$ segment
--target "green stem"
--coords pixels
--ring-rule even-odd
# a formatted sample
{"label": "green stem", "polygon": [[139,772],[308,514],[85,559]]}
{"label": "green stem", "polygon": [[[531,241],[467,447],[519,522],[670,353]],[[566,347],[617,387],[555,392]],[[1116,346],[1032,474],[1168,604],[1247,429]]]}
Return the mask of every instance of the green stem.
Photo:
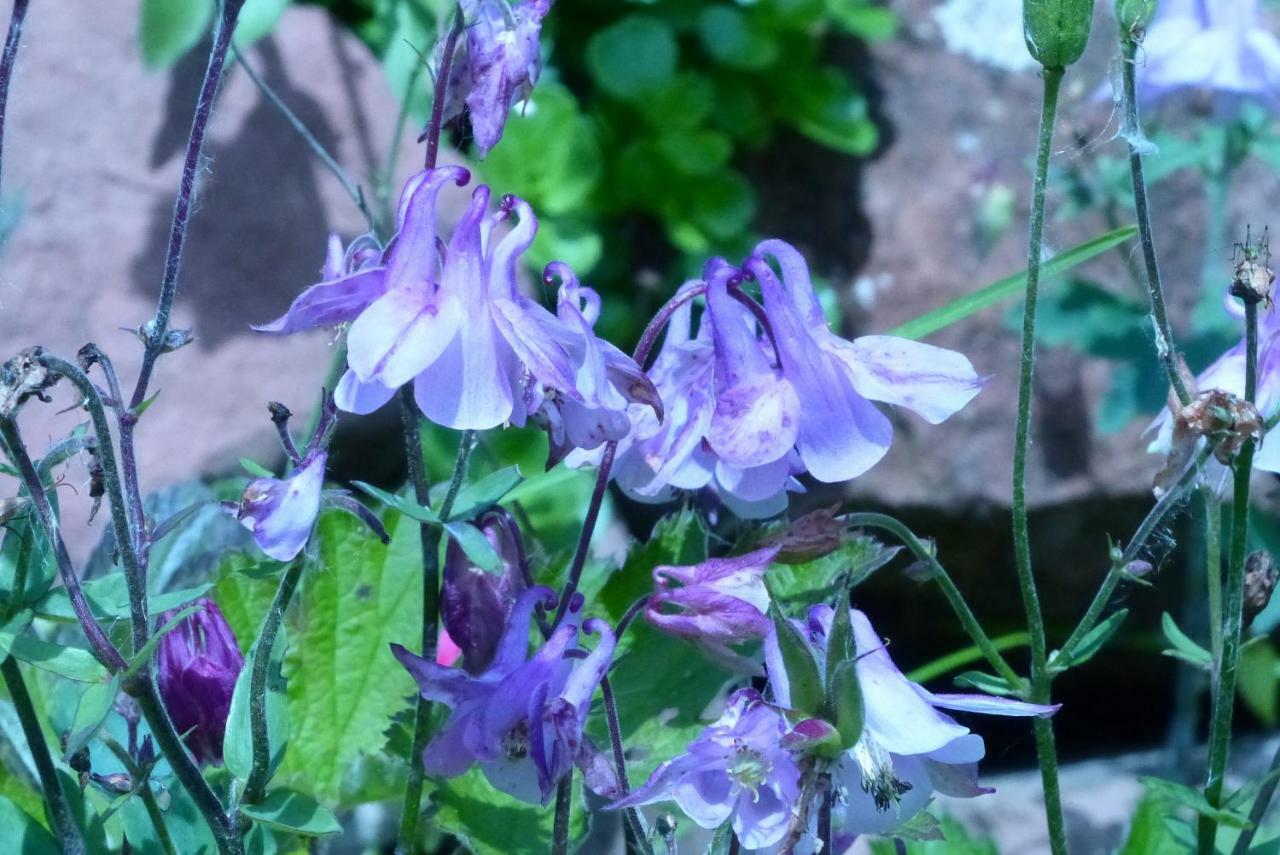
{"label": "green stem", "polygon": [[1213,662],[1220,662],[1222,654],[1223,604],[1221,553],[1221,510],[1219,501],[1213,489],[1203,485],[1197,491],[1204,523],[1207,601],[1209,625],[1210,648]]}
{"label": "green stem", "polygon": [[[1152,230],[1142,157],[1132,138],[1128,144],[1130,169],[1133,188],[1135,210],[1146,271],[1146,284],[1151,304],[1156,336],[1157,351],[1172,387],[1178,399],[1184,406],[1190,402],[1190,395],[1178,369],[1176,351],[1167,312]],[[1122,40],[1122,72],[1125,115],[1125,125],[1132,134],[1141,134],[1135,83],[1135,58],[1138,42],[1125,36]]]}
{"label": "green stem", "polygon": [[[1021,365],[1013,469],[1013,538],[1019,585],[1027,620],[1031,651],[1031,702],[1049,703],[1051,678],[1047,668],[1047,650],[1044,626],[1031,560],[1026,493],[1026,471],[1030,434],[1038,289],[1040,276],[1048,167],[1060,87],[1064,74],[1064,68],[1045,68],[1043,97],[1033,189],[1022,340]],[[1037,718],[1033,725],[1041,773],[1050,845],[1053,855],[1066,855],[1067,850],[1058,776],[1056,750],[1051,720]]]}
{"label": "green stem", "polygon": [[553,828],[552,855],[568,855],[570,816],[571,812],[573,767],[562,779],[557,788]]}
{"label": "green stem", "polygon": [[[1234,487],[1231,534],[1222,643],[1222,658],[1218,665],[1213,694],[1209,740],[1209,758],[1205,789],[1206,800],[1214,807],[1220,807],[1230,749],[1231,731],[1242,633],[1245,565],[1247,548],[1249,492],[1255,442],[1252,438],[1245,441],[1234,465]],[[1257,380],[1257,303],[1246,302],[1246,363],[1245,400],[1255,401]],[[1201,814],[1198,824],[1198,852],[1202,855],[1211,855],[1215,852],[1218,822],[1215,816]]]}
{"label": "green stem", "polygon": [[252,750],[252,763],[244,794],[244,802],[254,805],[263,798],[270,773],[270,747],[267,710],[268,698],[268,680],[272,653],[278,632],[299,580],[305,562],[299,557],[293,561],[284,572],[273,601],[265,617],[261,631],[254,647],[250,689],[250,723]]}
{"label": "green stem", "polygon": [[62,852],[77,855],[86,852],[86,847],[57,774],[47,742],[18,664],[14,658],[8,656],[0,666],[0,671],[17,714],[40,779],[52,829],[58,841]]}
{"label": "green stem", "polygon": [[165,855],[177,855],[176,849],[160,808],[150,787],[149,783],[144,783],[138,794],[151,821],[162,849]]}
{"label": "green stem", "polygon": [[1008,663],[982,627],[964,599],[963,595],[930,549],[925,546],[907,526],[894,518],[883,514],[866,512],[846,515],[843,519],[852,527],[875,528],[891,532],[920,560],[927,564],[964,629],[992,667],[1013,687],[1023,688],[1026,682]]}

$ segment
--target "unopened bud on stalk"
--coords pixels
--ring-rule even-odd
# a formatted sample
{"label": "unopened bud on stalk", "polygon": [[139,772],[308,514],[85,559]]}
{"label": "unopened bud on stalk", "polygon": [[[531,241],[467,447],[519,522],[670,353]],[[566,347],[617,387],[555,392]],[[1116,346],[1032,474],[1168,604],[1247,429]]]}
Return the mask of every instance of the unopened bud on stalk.
{"label": "unopened bud on stalk", "polygon": [[1247,628],[1258,614],[1262,612],[1268,605],[1280,574],[1266,551],[1260,550],[1249,555],[1246,561],[1244,584],[1243,626]]}
{"label": "unopened bud on stalk", "polygon": [[1157,0],[1115,0],[1115,14],[1124,38],[1140,39],[1143,33],[1150,24],[1155,14],[1157,6]]}
{"label": "unopened bud on stalk", "polygon": [[1034,59],[1048,69],[1062,69],[1076,62],[1081,56],[1088,41],[1094,4],[1094,0],[1024,0],[1024,36],[1029,51]]}

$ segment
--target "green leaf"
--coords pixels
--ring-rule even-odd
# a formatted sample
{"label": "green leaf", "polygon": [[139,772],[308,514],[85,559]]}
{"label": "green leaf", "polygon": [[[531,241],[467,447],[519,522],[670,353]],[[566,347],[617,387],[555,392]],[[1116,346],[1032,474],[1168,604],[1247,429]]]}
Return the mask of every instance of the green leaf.
{"label": "green leaf", "polygon": [[1252,643],[1245,645],[1241,651],[1238,675],[1238,689],[1241,698],[1252,712],[1260,719],[1267,728],[1274,728],[1280,715],[1280,695],[1277,690],[1280,679],[1280,658],[1273,643],[1265,636]]}
{"label": "green leaf", "polygon": [[215,0],[143,0],[141,10],[139,40],[144,62],[153,69],[161,69],[173,64],[199,42],[208,29],[215,9]]}
{"label": "green leaf", "polygon": [[819,715],[824,699],[822,680],[813,651],[798,629],[785,617],[775,603],[770,603],[770,612],[786,676],[790,689],[790,707],[810,715]]}
{"label": "green leaf", "polygon": [[844,73],[835,69],[821,69],[819,74],[811,76],[800,89],[793,93],[796,97],[789,109],[790,116],[796,127],[802,134],[829,148],[853,156],[867,156],[875,147],[879,138],[875,124],[871,121],[866,100],[861,93],[855,90]]}
{"label": "green leaf", "polygon": [[[40,534],[33,511],[28,510],[24,516],[11,520],[6,527],[3,543],[0,547],[0,590],[8,603],[19,567],[25,567],[26,580],[22,603],[27,604],[39,599],[47,593],[58,573],[56,563],[47,539]],[[50,498],[56,514],[58,509],[55,495],[50,492]]]}
{"label": "green leaf", "polygon": [[[25,776],[16,774],[6,765],[0,763],[0,797],[10,800],[12,804],[43,828],[48,829],[49,825],[45,810],[43,796]],[[5,821],[0,815],[0,840],[12,839],[4,835]]]}
{"label": "green leaf", "polygon": [[246,0],[239,14],[234,35],[235,43],[242,48],[271,33],[281,17],[290,4],[291,0]]}
{"label": "green leaf", "polygon": [[268,478],[276,478],[275,474],[270,470],[247,457],[241,457],[238,461],[240,465],[246,472],[255,477]]}
{"label": "green leaf", "polygon": [[443,526],[449,534],[460,546],[470,562],[480,569],[492,573],[498,573],[502,568],[501,559],[492,544],[478,528],[468,522],[448,522]]}
{"label": "green leaf", "polygon": [[586,45],[586,62],[588,70],[597,85],[607,93],[624,100],[639,99],[670,81],[676,70],[678,50],[674,33],[665,20],[649,15],[635,14],[626,17],[594,34]]}
{"label": "green leaf", "polygon": [[[257,640],[246,657],[245,666],[237,678],[228,715],[223,745],[224,763],[228,771],[241,781],[247,781],[252,770],[253,756],[250,704],[252,670]],[[270,755],[268,764],[269,776],[277,771],[287,748],[289,732],[286,683],[281,673],[283,658],[288,646],[286,629],[282,626],[277,633],[268,668],[266,713],[268,741]]]}
{"label": "green leaf", "polygon": [[1090,660],[1117,632],[1127,616],[1129,609],[1119,609],[1095,625],[1089,632],[1084,635],[1076,646],[1068,661],[1059,661],[1057,650],[1050,658],[1050,667],[1062,670],[1080,665]]}
{"label": "green leaf", "polygon": [[303,794],[286,790],[273,790],[259,805],[241,804],[241,812],[255,821],[275,829],[309,837],[318,837],[342,833],[342,827],[332,812]]}
{"label": "green leaf", "polygon": [[768,571],[769,588],[774,597],[790,608],[807,608],[808,604],[829,599],[839,590],[853,587],[865,581],[868,577],[898,554],[900,547],[886,547],[872,537],[860,536],[849,540],[832,553],[811,561],[793,565],[775,564]]}
{"label": "green leaf", "polygon": [[1169,811],[1167,800],[1147,790],[1137,806],[1127,839],[1119,855],[1162,855],[1177,849],[1174,838],[1169,832],[1167,823]]}
{"label": "green leaf", "polygon": [[10,851],[24,855],[59,855],[60,848],[51,834],[37,821],[6,797],[0,796],[0,839]]}
{"label": "green leaf", "polygon": [[[518,466],[509,466],[491,473],[476,481],[461,488],[455,500],[449,520],[467,520],[495,505],[506,495],[521,483],[523,479]],[[432,502],[437,503],[443,501],[444,495],[436,496],[433,489]],[[437,486],[447,488],[447,482]]]}
{"label": "green leaf", "polygon": [[[842,591],[834,609],[833,620],[829,637],[824,682],[830,692],[838,666],[845,662],[856,661],[858,654],[851,621],[850,610],[847,606],[848,599],[847,591]],[[834,704],[829,694],[828,699],[828,708],[834,710]],[[840,608],[841,603],[846,607]]]}
{"label": "green leaf", "polygon": [[[998,855],[999,850],[990,839],[971,836],[965,826],[955,819],[946,815],[936,818],[925,811],[918,815],[923,821],[919,823],[911,822],[904,837],[908,855]],[[894,841],[884,838],[876,838],[870,842],[871,855],[894,855],[897,851]]]}
{"label": "green leaf", "polygon": [[[708,558],[708,533],[696,513],[686,507],[659,520],[647,542],[634,544],[622,567],[611,575],[603,587],[596,602],[608,620],[615,622],[642,596],[652,592],[653,586],[652,572],[655,567],[665,565],[694,565]],[[630,644],[629,637],[624,637],[623,645]]]}
{"label": "green leaf", "polygon": [[890,39],[897,31],[897,19],[892,10],[865,0],[827,0],[828,12],[840,27],[851,34],[870,41],[880,41]]}
{"label": "green leaf", "polygon": [[773,64],[779,57],[779,46],[766,29],[754,26],[748,15],[730,5],[708,5],[698,19],[698,31],[704,49],[722,65],[743,70],[760,70]]}
{"label": "green leaf", "polygon": [[1212,667],[1212,658],[1211,653],[1182,632],[1171,615],[1165,611],[1162,616],[1162,627],[1165,638],[1172,645],[1172,649],[1166,649],[1164,653],[1205,668]]}
{"label": "green leaf", "polygon": [[1005,678],[977,671],[968,671],[956,676],[954,681],[957,686],[972,688],[991,695],[1010,696],[1018,694],[1018,689],[1010,685]]}
{"label": "green leaf", "polygon": [[17,659],[38,668],[78,682],[96,683],[106,680],[107,672],[89,650],[50,642],[28,635],[15,637],[10,647],[10,653]]}
{"label": "green leaf", "polygon": [[199,604],[187,606],[180,610],[155,632],[148,639],[142,648],[128,665],[124,673],[125,678],[131,677],[148,664],[156,648],[164,636],[176,629],[181,622],[202,608]]}
{"label": "green leaf", "polygon": [[[389,652],[392,641],[417,648],[421,630],[421,556],[418,524],[405,517],[392,517],[386,525],[392,542],[384,546],[360,521],[340,512],[322,514],[317,529],[319,556],[306,567],[289,620],[290,642],[283,670],[288,683],[289,746],[277,777],[280,784],[311,796],[329,807],[344,805],[348,794],[370,783],[360,778],[364,756],[381,751],[388,722],[416,693],[415,683]],[[389,793],[368,796],[371,801],[396,796],[397,782],[393,775],[379,782]]]}
{"label": "green leaf", "polygon": [[30,625],[34,616],[30,611],[24,609],[12,617],[0,630],[0,662],[4,661],[10,654],[12,646],[15,640],[22,635]]}
{"label": "green leaf", "polygon": [[112,708],[119,691],[120,677],[117,673],[109,681],[92,684],[81,695],[64,750],[64,760],[69,759],[88,743],[101,726]]}
{"label": "green leaf", "polygon": [[864,700],[856,668],[856,660],[843,662],[836,667],[829,689],[829,701],[835,714],[835,723],[840,735],[842,747],[847,750],[852,748],[862,734],[865,721],[865,711]]}
{"label": "green leaf", "polygon": [[[926,313],[891,330],[886,334],[912,339],[919,339],[953,324],[1003,300],[1021,294],[1025,289],[1025,270],[1024,270],[957,299],[944,306]],[[1060,253],[1041,265],[1041,283],[1042,287],[1051,279],[1106,251],[1127,241],[1138,233],[1135,226],[1128,226],[1119,228]]]}
{"label": "green leaf", "polygon": [[[470,852],[482,855],[538,855],[551,850],[553,811],[524,803],[493,789],[475,767],[462,776],[441,781],[430,798],[437,811],[433,820],[439,828],[458,837]],[[569,836],[571,844],[585,833],[587,812],[581,798],[580,775],[575,775]]]}
{"label": "green leaf", "polygon": [[440,524],[440,519],[434,510],[426,508],[407,498],[389,492],[362,481],[352,481],[354,486],[390,507],[415,520],[429,523]]}
{"label": "green leaf", "polygon": [[1248,819],[1242,814],[1234,810],[1214,808],[1208,801],[1202,792],[1185,785],[1175,782],[1151,776],[1143,776],[1139,780],[1148,794],[1174,805],[1191,809],[1199,815],[1215,819],[1222,825],[1231,828],[1242,829],[1250,826]]}
{"label": "green leaf", "polygon": [[[127,585],[123,573],[116,572],[109,575],[83,583],[82,588],[93,613],[101,619],[114,619],[127,618],[131,612]],[[210,582],[181,590],[152,595],[148,602],[149,613],[156,614],[179,608],[205,595],[211,587]],[[64,589],[51,591],[33,607],[38,617],[64,621],[75,621],[76,617]]]}

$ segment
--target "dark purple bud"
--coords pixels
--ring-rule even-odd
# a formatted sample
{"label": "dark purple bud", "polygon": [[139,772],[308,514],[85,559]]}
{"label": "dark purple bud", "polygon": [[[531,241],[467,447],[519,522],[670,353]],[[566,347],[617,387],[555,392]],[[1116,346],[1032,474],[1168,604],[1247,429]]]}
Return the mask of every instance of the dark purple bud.
{"label": "dark purple bud", "polygon": [[447,633],[462,652],[464,668],[474,675],[486,670],[492,662],[508,616],[518,595],[525,589],[518,565],[521,548],[514,539],[516,535],[496,519],[483,524],[480,528],[502,559],[503,569],[499,574],[489,573],[474,568],[457,542],[450,539],[446,552],[442,598],[442,618]]}
{"label": "dark purple bud", "polygon": [[[185,742],[199,763],[221,763],[223,738],[235,683],[245,663],[233,632],[215,603],[207,598],[199,601],[201,609],[186,618],[161,639],[159,646],[157,682],[160,694],[176,729],[184,735]],[[161,626],[172,619],[176,612],[167,612],[158,619]]]}

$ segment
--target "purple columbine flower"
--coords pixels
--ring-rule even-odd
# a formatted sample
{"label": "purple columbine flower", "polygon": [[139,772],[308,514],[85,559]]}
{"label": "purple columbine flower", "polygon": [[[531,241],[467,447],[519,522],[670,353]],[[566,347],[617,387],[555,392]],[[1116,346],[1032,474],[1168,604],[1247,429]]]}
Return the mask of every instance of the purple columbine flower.
{"label": "purple columbine flower", "polygon": [[515,602],[526,586],[519,564],[524,560],[518,533],[511,519],[494,515],[481,522],[480,529],[502,559],[502,573],[489,573],[474,568],[457,542],[451,538],[446,550],[441,603],[441,612],[444,628],[463,656],[463,667],[473,675],[481,674],[489,668],[496,654],[501,636]]}
{"label": "purple columbine flower", "polygon": [[539,39],[542,20],[550,12],[551,0],[531,0],[510,4],[505,0],[463,0],[462,10],[468,22],[465,43],[454,60],[444,115],[446,120],[461,114],[464,101],[479,157],[483,158],[500,140],[512,106],[530,96],[540,74],[541,64]]}
{"label": "purple columbine flower", "polygon": [[[1012,716],[1050,716],[1059,708],[978,694],[936,694],[909,680],[895,665],[864,613],[853,608],[850,613],[858,658],[856,668],[864,703],[865,722],[863,733],[853,748],[841,755],[832,774],[840,795],[835,823],[850,834],[883,834],[902,824],[924,807],[934,791],[950,796],[971,797],[992,791],[977,784],[977,762],[985,755],[984,741],[938,709]],[[834,613],[830,605],[811,606],[805,621],[795,621],[813,650],[821,671],[825,667],[827,643]],[[781,707],[791,706],[790,689],[776,637],[771,635],[765,642],[765,658],[773,701]]]}
{"label": "purple columbine flower", "polygon": [[[201,608],[185,618],[160,640],[157,656],[157,686],[169,715],[197,762],[221,763],[225,728],[235,684],[245,662],[233,632],[215,603],[208,598],[197,601]],[[178,612],[174,610],[160,615],[158,627],[168,623]]]}
{"label": "purple columbine flower", "polygon": [[[967,358],[956,352],[891,336],[865,336],[849,342],[829,330],[801,254],[788,244],[774,239],[760,243],[741,270],[717,258],[707,264],[703,280],[685,284],[684,289],[705,287],[707,307],[695,336],[690,306],[684,304],[672,315],[662,347],[648,372],[668,410],[664,423],[632,407],[632,433],[619,447],[615,471],[617,482],[630,496],[647,501],[666,501],[674,490],[711,487],[741,516],[770,516],[786,508],[786,491],[800,488],[795,476],[805,471],[820,482],[840,482],[864,473],[886,453],[893,437],[890,422],[871,400],[907,407],[936,425],[964,406],[984,385]],[[738,287],[748,278],[759,281],[765,302],[762,309],[744,297]],[[765,259],[776,258],[783,272],[780,280]],[[574,455],[571,464],[590,462],[590,455]]]}
{"label": "purple columbine flower", "polygon": [[279,561],[290,561],[302,551],[311,535],[320,511],[327,455],[323,448],[313,448],[308,452],[294,472],[284,479],[265,477],[256,478],[248,484],[238,505],[231,505],[230,511],[252,534],[260,549],[270,557]]}
{"label": "purple columbine flower", "polygon": [[655,592],[651,595],[645,608],[646,619],[660,630],[694,643],[715,659],[734,669],[753,673],[758,671],[756,664],[731,650],[728,645],[767,638],[773,625],[767,615],[770,600],[763,577],[780,547],[772,546],[736,557],[712,559],[693,566],[659,566],[654,569]]}
{"label": "purple columbine flower", "polygon": [[788,728],[782,715],[752,690],[745,689],[731,696],[724,714],[688,744],[686,753],[659,766],[642,787],[609,807],[617,809],[673,799],[690,819],[703,828],[716,828],[730,819],[735,834],[745,849],[752,850],[779,844],[790,827],[800,792],[801,771],[791,752],[782,744]]}
{"label": "purple columbine flower", "polygon": [[[348,369],[334,393],[340,409],[365,414],[385,404],[400,386],[412,382],[417,405],[428,419],[453,429],[488,429],[507,423],[523,426],[528,416],[546,408],[580,404],[593,413],[640,401],[656,407],[657,395],[632,362],[594,337],[589,324],[571,326],[519,292],[517,262],[533,241],[538,222],[526,202],[506,195],[496,210],[489,211],[490,188],[480,184],[442,253],[435,225],[435,200],[446,183],[466,184],[470,174],[461,167],[447,166],[422,172],[407,183],[399,208],[399,228],[377,267],[313,286],[297,298],[284,317],[259,329],[281,333],[348,322]],[[577,284],[557,266],[567,286],[561,303],[578,299]],[[500,240],[493,239],[494,229],[514,214],[519,222]],[[602,385],[597,383],[591,358],[603,359],[607,369]],[[583,419],[570,419],[576,428]]]}
{"label": "purple columbine flower", "polygon": [[392,652],[417,680],[424,698],[445,703],[453,711],[448,723],[424,751],[423,760],[428,774],[454,778],[478,763],[489,782],[497,789],[525,802],[547,804],[560,779],[575,763],[589,772],[596,770],[595,751],[582,732],[593,694],[609,665],[617,641],[605,622],[587,619],[582,630],[601,637],[594,650],[579,659],[573,656],[579,629],[572,614],[530,658],[527,654],[529,628],[535,604],[554,604],[554,594],[544,586],[526,590],[515,603],[489,668],[479,675],[439,665],[412,654],[399,645],[392,645]]}
{"label": "purple columbine flower", "polygon": [[1260,98],[1275,107],[1280,86],[1280,42],[1263,24],[1256,0],[1160,0],[1156,18],[1147,31],[1139,56],[1138,81],[1140,98],[1155,100],[1182,89],[1205,89],[1227,97],[1250,96]]}

